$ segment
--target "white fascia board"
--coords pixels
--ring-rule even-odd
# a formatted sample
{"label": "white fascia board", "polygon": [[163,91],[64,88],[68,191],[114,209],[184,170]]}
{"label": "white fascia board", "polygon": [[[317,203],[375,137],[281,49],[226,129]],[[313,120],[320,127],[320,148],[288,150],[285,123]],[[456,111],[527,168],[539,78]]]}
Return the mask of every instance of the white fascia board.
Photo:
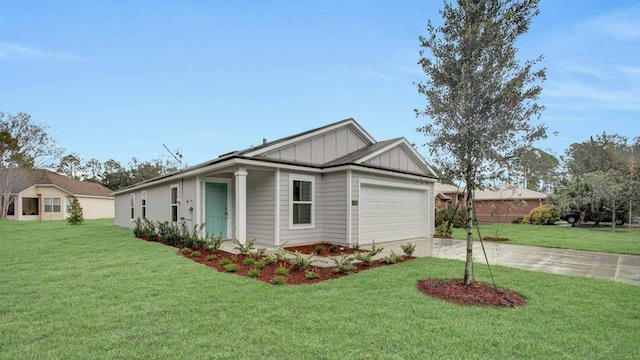
{"label": "white fascia board", "polygon": [[277,169],[275,168],[307,172],[322,173],[323,171],[322,169],[315,167],[311,167],[288,164],[276,162],[255,160],[249,159],[243,159],[235,159],[237,163],[242,165],[249,166],[272,168]]}
{"label": "white fascia board", "polygon": [[363,166],[353,165],[344,165],[336,167],[329,168],[324,170],[324,173],[328,173],[340,171],[350,170],[354,170],[362,172],[367,172],[375,174],[385,175],[395,177],[410,179],[427,183],[435,183],[437,179],[427,177],[423,175],[416,174],[412,174],[400,173],[392,170],[376,169]]}
{"label": "white fascia board", "polygon": [[426,161],[408,141],[406,138],[403,137],[393,142],[382,148],[357,160],[356,163],[361,163],[369,160],[374,157],[379,155],[386,151],[387,151],[394,147],[399,145],[408,150],[410,155],[418,162],[423,165],[423,169],[432,175],[437,176],[434,170],[430,167]]}
{"label": "white fascia board", "polygon": [[425,184],[408,184],[382,180],[372,179],[367,179],[359,178],[359,185],[366,184],[382,186],[398,188],[414,189],[419,190],[427,191],[429,187]]}
{"label": "white fascia board", "polygon": [[368,140],[371,145],[376,142],[355,120],[351,119],[346,121],[337,123],[332,126],[320,129],[316,131],[290,139],[286,141],[278,143],[246,153],[244,156],[250,157],[270,152],[282,147],[285,147],[297,143],[340,128],[347,126],[353,126],[361,136]]}

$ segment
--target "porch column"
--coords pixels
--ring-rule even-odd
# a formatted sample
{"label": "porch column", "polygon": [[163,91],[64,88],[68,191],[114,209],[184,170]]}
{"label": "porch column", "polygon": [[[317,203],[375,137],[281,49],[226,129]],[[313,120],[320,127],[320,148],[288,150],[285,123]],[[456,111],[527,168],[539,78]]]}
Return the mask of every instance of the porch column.
{"label": "porch column", "polygon": [[243,168],[239,168],[238,171],[234,172],[235,180],[235,238],[239,241],[244,244],[246,240],[246,181],[247,171]]}

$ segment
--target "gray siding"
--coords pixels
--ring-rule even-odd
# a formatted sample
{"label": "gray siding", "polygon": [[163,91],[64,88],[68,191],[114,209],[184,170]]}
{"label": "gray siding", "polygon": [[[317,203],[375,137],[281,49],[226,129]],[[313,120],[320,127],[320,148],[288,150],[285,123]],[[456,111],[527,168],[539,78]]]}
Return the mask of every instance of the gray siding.
{"label": "gray siding", "polygon": [[399,145],[388,150],[366,161],[365,164],[374,166],[384,168],[419,174],[425,174],[424,170],[420,166],[406,150]]}
{"label": "gray siding", "polygon": [[323,186],[322,189],[323,198],[324,240],[335,243],[347,243],[347,177],[346,172],[333,173],[325,174],[322,179]]}
{"label": "gray siding", "polygon": [[289,223],[290,221],[289,215],[290,183],[290,172],[282,170],[280,176],[280,244],[287,242],[288,245],[300,244],[304,244],[322,241],[323,237],[323,227],[324,223],[323,216],[323,180],[321,174],[316,174],[300,172],[295,172],[295,174],[314,176],[315,180],[315,201],[314,199],[315,221],[314,228],[308,229],[290,229]]}
{"label": "gray siding", "polygon": [[336,159],[367,146],[368,144],[365,139],[361,138],[351,127],[346,126],[329,132],[265,154],[266,157],[276,159],[301,162],[317,164],[322,164]]}
{"label": "gray siding", "polygon": [[273,245],[275,240],[275,171],[262,171],[249,169],[247,179],[247,239],[254,239],[259,243]]}

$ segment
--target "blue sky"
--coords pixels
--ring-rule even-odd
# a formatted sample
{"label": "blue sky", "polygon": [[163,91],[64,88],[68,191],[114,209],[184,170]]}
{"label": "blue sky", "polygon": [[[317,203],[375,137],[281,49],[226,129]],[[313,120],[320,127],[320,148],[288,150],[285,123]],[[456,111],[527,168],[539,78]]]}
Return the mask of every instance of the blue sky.
{"label": "blue sky", "polygon": [[[0,111],[7,113],[28,112],[35,121],[47,123],[61,146],[86,158],[116,159],[125,165],[133,155],[146,160],[166,154],[162,143],[172,149],[181,148],[185,161],[192,165],[227,152],[262,143],[262,138],[274,139],[353,116],[378,140],[403,136],[420,146],[426,139],[414,129],[430,120],[415,117],[412,109],[425,107],[425,100],[417,92],[413,83],[425,79],[418,65],[419,35],[425,35],[428,18],[439,24],[441,1],[24,1],[0,0]],[[576,1],[541,0],[541,14],[534,19],[530,32],[519,41],[521,59],[530,59],[543,53],[547,76],[541,101],[547,108],[540,120],[549,127],[550,139],[537,144],[560,154],[571,144],[603,132],[640,137],[640,4],[636,1]],[[428,150],[418,147],[426,157]]]}

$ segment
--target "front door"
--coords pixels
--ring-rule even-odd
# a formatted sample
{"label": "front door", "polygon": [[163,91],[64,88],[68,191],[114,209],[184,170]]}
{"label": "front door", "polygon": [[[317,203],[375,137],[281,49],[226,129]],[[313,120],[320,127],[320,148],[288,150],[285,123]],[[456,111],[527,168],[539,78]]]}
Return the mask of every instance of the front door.
{"label": "front door", "polygon": [[205,230],[206,228],[207,237],[227,237],[227,183],[206,183],[205,216],[206,221]]}

